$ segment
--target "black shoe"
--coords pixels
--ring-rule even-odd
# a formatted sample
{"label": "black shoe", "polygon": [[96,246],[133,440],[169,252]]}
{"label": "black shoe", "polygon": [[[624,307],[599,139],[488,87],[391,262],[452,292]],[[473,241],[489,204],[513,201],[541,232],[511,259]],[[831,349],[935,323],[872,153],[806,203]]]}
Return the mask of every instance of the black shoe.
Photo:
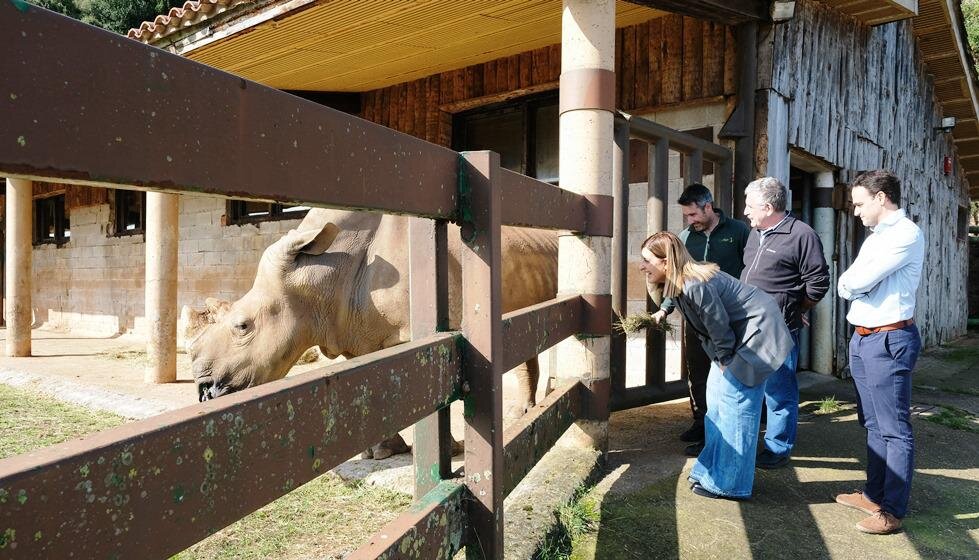
{"label": "black shoe", "polygon": [[692,443],[703,441],[705,438],[705,431],[703,422],[695,421],[686,431],[684,431],[679,437],[681,441]]}
{"label": "black shoe", "polygon": [[756,467],[767,470],[780,468],[786,466],[789,462],[790,457],[788,455],[782,456],[777,455],[766,449],[765,449],[756,457]]}
{"label": "black shoe", "polygon": [[748,498],[734,497],[726,496],[714,493],[701,486],[699,482],[693,484],[691,487],[691,491],[695,494],[702,497],[714,499],[723,499],[735,501],[744,501]]}
{"label": "black shoe", "polygon": [[698,457],[701,452],[704,448],[704,441],[698,441],[700,442],[693,443],[685,447],[684,454],[689,457]]}

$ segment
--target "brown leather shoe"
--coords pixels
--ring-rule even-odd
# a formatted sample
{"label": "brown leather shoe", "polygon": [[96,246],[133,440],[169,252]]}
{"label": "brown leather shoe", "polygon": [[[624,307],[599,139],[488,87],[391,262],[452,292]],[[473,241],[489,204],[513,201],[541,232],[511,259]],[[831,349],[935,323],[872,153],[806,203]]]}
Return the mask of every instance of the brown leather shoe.
{"label": "brown leather shoe", "polygon": [[835,501],[842,505],[860,510],[869,515],[873,515],[880,510],[880,506],[867,498],[861,490],[856,492],[847,494],[840,494],[835,497]]}
{"label": "brown leather shoe", "polygon": [[902,521],[884,510],[878,510],[876,513],[856,524],[856,528],[860,531],[868,534],[883,535],[893,533],[901,529]]}

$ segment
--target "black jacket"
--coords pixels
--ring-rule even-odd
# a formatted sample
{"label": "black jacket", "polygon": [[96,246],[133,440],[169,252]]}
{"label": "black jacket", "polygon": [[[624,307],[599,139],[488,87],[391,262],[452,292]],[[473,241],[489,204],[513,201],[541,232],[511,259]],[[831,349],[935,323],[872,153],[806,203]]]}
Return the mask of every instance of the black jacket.
{"label": "black jacket", "polygon": [[764,236],[763,242],[759,245],[760,231],[752,228],[744,252],[744,267],[740,278],[742,282],[759,287],[773,297],[782,311],[786,323],[791,330],[802,328],[803,301],[807,299],[817,302],[822,299],[829,289],[829,275],[820,238],[810,226],[788,215],[775,229]]}

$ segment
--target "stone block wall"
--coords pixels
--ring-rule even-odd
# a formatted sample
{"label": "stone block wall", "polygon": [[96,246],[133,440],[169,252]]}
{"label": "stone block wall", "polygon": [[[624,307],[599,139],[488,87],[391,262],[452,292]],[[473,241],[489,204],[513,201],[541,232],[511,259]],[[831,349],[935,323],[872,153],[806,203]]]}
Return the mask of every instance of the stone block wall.
{"label": "stone block wall", "polygon": [[[33,263],[34,279],[33,304],[36,324],[56,330],[69,330],[96,336],[109,336],[119,333],[143,334],[145,330],[144,295],[145,248],[144,234],[121,236],[110,236],[112,213],[109,203],[70,209],[71,239],[62,246],[47,245],[35,246]],[[190,305],[201,309],[207,296],[235,301],[250,289],[261,256],[265,248],[290,229],[295,228],[301,220],[284,220],[241,225],[222,225],[227,203],[221,198],[185,195],[180,197],[180,242],[178,252],[178,306]]]}

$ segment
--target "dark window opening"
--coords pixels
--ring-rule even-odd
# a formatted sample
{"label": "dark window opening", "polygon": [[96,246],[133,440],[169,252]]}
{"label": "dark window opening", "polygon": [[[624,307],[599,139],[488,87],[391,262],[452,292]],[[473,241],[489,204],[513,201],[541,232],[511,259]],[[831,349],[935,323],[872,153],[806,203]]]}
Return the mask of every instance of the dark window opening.
{"label": "dark window opening", "polygon": [[460,151],[490,150],[500,153],[501,167],[556,185],[559,179],[559,128],[558,99],[556,93],[550,92],[543,95],[530,97],[513,102],[486,107],[456,115],[453,124],[453,150]]}
{"label": "dark window opening", "polygon": [[[685,133],[706,141],[713,143],[714,139],[713,134],[714,134],[713,127],[706,127],[682,131]],[[704,158],[702,166],[702,177],[713,175],[713,171],[714,163]],[[687,158],[686,154],[681,153],[680,158],[680,177],[686,179],[687,173]],[[689,184],[685,180],[684,185]]]}
{"label": "dark window opening", "polygon": [[42,198],[38,198],[33,201],[34,209],[34,244],[46,244],[50,243],[61,245],[70,240],[70,223],[65,207],[65,194],[60,194]]}
{"label": "dark window opening", "polygon": [[305,216],[310,207],[296,204],[287,204],[234,200],[228,200],[227,207],[228,224],[234,224],[253,223],[267,221],[294,219],[300,219]]}
{"label": "dark window opening", "polygon": [[966,206],[958,206],[957,229],[957,241],[964,241],[968,238],[969,232],[969,208]]}
{"label": "dark window opening", "polygon": [[115,235],[120,236],[140,234],[145,233],[145,220],[146,192],[119,189],[114,191],[114,201]]}

